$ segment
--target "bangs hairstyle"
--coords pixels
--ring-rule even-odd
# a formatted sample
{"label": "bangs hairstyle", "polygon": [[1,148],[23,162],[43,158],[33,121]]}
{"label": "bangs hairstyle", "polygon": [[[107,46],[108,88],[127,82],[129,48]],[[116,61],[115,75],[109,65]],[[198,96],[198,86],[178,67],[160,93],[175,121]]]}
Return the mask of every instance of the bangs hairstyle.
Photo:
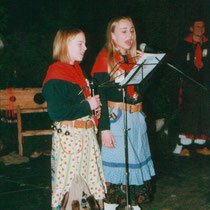
{"label": "bangs hairstyle", "polygon": [[65,62],[69,62],[70,60],[68,50],[68,45],[69,41],[70,41],[76,37],[79,33],[84,33],[82,30],[78,29],[66,28],[65,28],[58,30],[58,31],[54,39],[53,46],[53,60],[56,61]]}
{"label": "bangs hairstyle", "polygon": [[[110,72],[112,68],[113,68],[115,64],[114,57],[114,53],[118,52],[119,53],[118,47],[116,44],[113,40],[111,35],[115,30],[117,24],[122,20],[127,20],[132,23],[133,27],[134,25],[132,19],[129,17],[124,16],[120,17],[114,18],[108,23],[106,34],[106,42],[105,47],[107,51],[108,57],[108,71]],[[132,45],[130,49],[127,53],[131,55],[131,57],[137,56],[136,55],[136,35],[135,26],[134,29],[134,37]]]}

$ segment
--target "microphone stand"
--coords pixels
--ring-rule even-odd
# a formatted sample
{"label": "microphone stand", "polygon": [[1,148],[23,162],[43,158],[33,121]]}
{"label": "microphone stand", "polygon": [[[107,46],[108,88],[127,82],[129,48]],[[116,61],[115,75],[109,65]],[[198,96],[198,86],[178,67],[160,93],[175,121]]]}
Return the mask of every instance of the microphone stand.
{"label": "microphone stand", "polygon": [[129,194],[129,165],[128,148],[128,132],[130,129],[127,124],[127,112],[126,95],[126,89],[127,85],[130,81],[133,78],[143,65],[143,63],[140,65],[139,65],[137,69],[131,78],[122,86],[123,96],[124,109],[123,113],[124,131],[124,144],[125,162],[125,175],[126,193],[126,205],[127,203],[125,210],[132,210],[132,206],[129,206],[129,199],[130,201]]}
{"label": "microphone stand", "polygon": [[124,129],[123,128],[124,136],[124,146],[125,162],[125,177],[126,193],[126,203],[127,208],[126,209],[128,210],[133,208],[129,208],[129,173],[128,156],[128,130],[129,130],[127,126],[127,114],[126,97],[126,86],[125,86],[123,88],[122,86],[123,96],[124,110],[126,111],[123,111],[123,115]]}
{"label": "microphone stand", "polygon": [[[123,114],[124,130],[123,128],[124,136],[124,145],[125,163],[125,176],[126,194],[126,205],[127,203],[125,210],[132,210],[132,208],[133,207],[129,206],[129,172],[128,155],[128,132],[130,129],[127,125],[127,113],[126,98],[126,89],[127,85],[137,73],[143,66],[144,65],[144,61],[142,64],[138,65],[138,67],[135,71],[133,75],[131,77],[125,84],[121,86],[122,85],[108,85],[108,83],[109,81],[103,83],[97,86],[99,87],[103,87],[112,86],[117,88],[121,88],[123,93],[123,97],[124,109]],[[113,81],[118,77],[122,75],[120,75],[118,76],[112,80],[111,81],[111,82]],[[130,64],[129,62],[128,64]]]}
{"label": "microphone stand", "polygon": [[170,67],[174,70],[179,73],[186,78],[196,84],[204,90],[207,91],[209,90],[204,86],[195,80],[190,77],[179,69],[174,66],[171,64],[165,61],[164,62],[160,61],[156,56],[156,58],[160,63],[164,64],[164,63]]}

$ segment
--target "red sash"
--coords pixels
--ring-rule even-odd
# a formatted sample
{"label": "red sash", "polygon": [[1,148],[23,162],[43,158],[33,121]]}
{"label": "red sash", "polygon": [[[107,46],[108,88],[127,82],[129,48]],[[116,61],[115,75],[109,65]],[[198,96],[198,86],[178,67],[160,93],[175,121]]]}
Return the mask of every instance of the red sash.
{"label": "red sash", "polygon": [[90,96],[91,96],[90,91],[87,85],[87,83],[83,74],[82,70],[77,62],[74,63],[74,66],[71,65],[67,63],[57,62],[56,62],[51,65],[50,65],[46,76],[44,80],[43,85],[48,81],[52,79],[58,79],[68,81],[79,85],[81,89],[85,90],[83,92],[83,93],[85,97],[86,98]]}
{"label": "red sash", "polygon": [[[95,73],[108,72],[108,60],[107,53],[106,49],[103,49],[98,56],[98,57],[95,63],[91,72],[91,76],[95,75],[93,74]],[[133,64],[126,64],[121,56],[117,53],[114,56],[115,62],[119,65],[115,67],[117,68],[126,71],[127,71],[131,70],[134,66],[135,61],[134,61],[130,55],[128,55],[128,62]],[[134,87],[135,86],[131,85],[127,87],[127,91],[130,97],[133,97],[134,95]]]}

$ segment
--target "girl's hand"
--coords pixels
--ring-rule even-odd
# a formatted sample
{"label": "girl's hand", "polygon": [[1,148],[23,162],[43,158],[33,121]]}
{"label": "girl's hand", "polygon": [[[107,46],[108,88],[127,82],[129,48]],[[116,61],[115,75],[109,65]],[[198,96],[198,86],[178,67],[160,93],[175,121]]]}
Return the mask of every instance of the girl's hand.
{"label": "girl's hand", "polygon": [[136,50],[137,55],[138,57],[139,55],[138,60],[144,55],[144,51]]}
{"label": "girl's hand", "polygon": [[116,143],[114,138],[110,131],[111,130],[103,130],[101,135],[102,145],[105,147],[111,148],[115,148],[115,145]]}
{"label": "girl's hand", "polygon": [[101,116],[101,107],[100,106],[96,108],[96,114],[98,120]]}
{"label": "girl's hand", "polygon": [[93,110],[99,107],[100,107],[101,103],[99,96],[100,95],[96,95],[92,97],[88,97],[86,100],[89,102],[91,109],[92,110]]}

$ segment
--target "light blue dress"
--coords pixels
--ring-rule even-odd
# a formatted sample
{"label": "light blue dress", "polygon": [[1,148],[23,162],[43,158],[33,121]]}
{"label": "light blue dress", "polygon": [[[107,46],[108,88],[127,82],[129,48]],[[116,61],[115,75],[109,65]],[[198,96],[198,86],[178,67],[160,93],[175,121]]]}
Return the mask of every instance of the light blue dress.
{"label": "light blue dress", "polygon": [[[145,121],[145,117],[143,112],[137,112],[133,113],[127,112],[128,138],[128,149],[129,181],[129,185],[135,185],[139,186],[144,184],[145,181],[149,181],[155,174],[153,162],[151,156],[147,133],[147,127]],[[123,115],[124,111],[117,109],[112,109],[111,111],[109,107],[109,112],[113,113],[118,117],[115,119],[110,119],[111,132],[115,139],[116,143],[115,148],[113,149],[102,146],[102,159],[105,178],[105,182],[110,182],[113,184],[126,184],[125,177],[125,160],[124,137],[124,124]]]}

